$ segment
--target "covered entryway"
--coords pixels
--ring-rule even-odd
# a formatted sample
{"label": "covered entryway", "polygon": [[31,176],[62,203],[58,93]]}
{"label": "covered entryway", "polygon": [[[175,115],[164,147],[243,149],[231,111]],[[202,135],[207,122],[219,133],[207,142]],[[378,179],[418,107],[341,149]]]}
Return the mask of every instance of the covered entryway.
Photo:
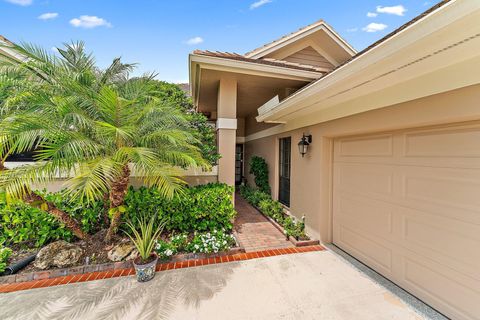
{"label": "covered entryway", "polygon": [[457,319],[480,319],[480,123],[424,128],[337,139],[334,143],[333,240],[336,245],[448,316]]}

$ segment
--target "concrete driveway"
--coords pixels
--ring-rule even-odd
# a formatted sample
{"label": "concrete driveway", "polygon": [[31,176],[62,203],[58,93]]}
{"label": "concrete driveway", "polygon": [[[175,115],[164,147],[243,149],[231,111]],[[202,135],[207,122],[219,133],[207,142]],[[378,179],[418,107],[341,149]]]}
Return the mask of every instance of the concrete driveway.
{"label": "concrete driveway", "polygon": [[363,274],[330,251],[288,255],[160,272],[153,281],[141,285],[132,277],[118,278],[4,294],[0,295],[0,318],[5,319],[180,319],[337,319],[425,319],[398,298]]}

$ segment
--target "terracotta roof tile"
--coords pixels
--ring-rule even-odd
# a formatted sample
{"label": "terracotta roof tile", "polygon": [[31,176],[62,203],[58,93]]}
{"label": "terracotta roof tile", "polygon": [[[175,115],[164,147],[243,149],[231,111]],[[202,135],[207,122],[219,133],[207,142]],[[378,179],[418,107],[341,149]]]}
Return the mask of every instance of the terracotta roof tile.
{"label": "terracotta roof tile", "polygon": [[237,53],[222,52],[216,51],[214,52],[206,50],[195,50],[192,54],[201,55],[222,58],[259,64],[261,64],[282,67],[294,69],[321,73],[325,73],[324,69],[309,65],[300,64],[286,61],[273,59],[257,59],[249,58]]}

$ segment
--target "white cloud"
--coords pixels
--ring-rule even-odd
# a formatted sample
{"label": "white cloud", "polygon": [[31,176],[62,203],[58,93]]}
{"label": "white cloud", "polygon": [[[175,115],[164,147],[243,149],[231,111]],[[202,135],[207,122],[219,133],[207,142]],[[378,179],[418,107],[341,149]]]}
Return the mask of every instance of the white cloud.
{"label": "white cloud", "polygon": [[201,37],[197,36],[187,40],[188,41],[185,41],[186,44],[191,45],[196,45],[204,42],[204,39]]}
{"label": "white cloud", "polygon": [[57,13],[45,13],[38,16],[38,19],[43,20],[48,20],[57,18],[59,14]]}
{"label": "white cloud", "polygon": [[255,2],[250,5],[250,10],[253,10],[258,8],[264,5],[272,2],[274,0],[259,0]]}
{"label": "white cloud", "polygon": [[387,28],[388,27],[386,24],[380,23],[371,23],[362,29],[362,30],[366,32],[374,32],[381,31]]}
{"label": "white cloud", "polygon": [[88,29],[103,26],[108,27],[112,27],[112,26],[109,22],[102,18],[100,18],[96,16],[83,15],[78,18],[73,18],[75,19],[70,20],[70,24],[75,27],[87,28]]}
{"label": "white cloud", "polygon": [[356,27],[352,28],[350,28],[345,31],[349,32],[357,32],[358,30],[358,28]]}
{"label": "white cloud", "polygon": [[395,6],[377,6],[376,8],[376,12],[378,13],[393,14],[391,15],[403,16],[404,14],[407,10],[403,5],[397,5]]}
{"label": "white cloud", "polygon": [[368,12],[367,15],[367,17],[374,18],[372,17],[376,17],[379,15],[376,13],[372,12]]}
{"label": "white cloud", "polygon": [[7,2],[18,5],[24,6],[28,6],[32,4],[33,2],[33,0],[6,0]]}

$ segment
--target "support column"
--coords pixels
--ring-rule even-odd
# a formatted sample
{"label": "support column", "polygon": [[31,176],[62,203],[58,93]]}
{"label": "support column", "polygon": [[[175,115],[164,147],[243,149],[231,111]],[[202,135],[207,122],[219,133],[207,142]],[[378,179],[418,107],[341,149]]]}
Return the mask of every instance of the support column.
{"label": "support column", "polygon": [[236,79],[230,78],[220,78],[217,101],[217,138],[218,150],[221,156],[218,166],[218,181],[233,186],[235,185],[235,160],[236,138],[237,121],[236,117],[237,95],[237,83]]}

